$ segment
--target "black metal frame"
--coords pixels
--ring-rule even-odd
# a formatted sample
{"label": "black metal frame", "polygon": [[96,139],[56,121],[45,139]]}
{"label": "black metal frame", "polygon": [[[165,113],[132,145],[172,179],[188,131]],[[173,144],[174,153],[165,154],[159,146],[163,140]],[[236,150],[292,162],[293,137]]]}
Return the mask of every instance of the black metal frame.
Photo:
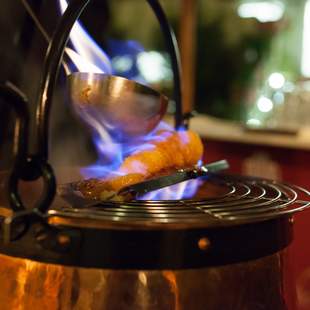
{"label": "black metal frame", "polygon": [[112,229],[65,227],[51,227],[36,230],[34,226],[26,236],[21,240],[7,244],[0,243],[0,252],[6,255],[30,259],[41,262],[80,267],[130,270],[169,270],[195,268],[202,268],[210,266],[219,266],[261,258],[278,252],[287,247],[292,240],[293,225],[289,217],[282,217],[263,222],[253,223],[244,225],[212,228],[180,229],[160,229],[146,230],[124,229]]}

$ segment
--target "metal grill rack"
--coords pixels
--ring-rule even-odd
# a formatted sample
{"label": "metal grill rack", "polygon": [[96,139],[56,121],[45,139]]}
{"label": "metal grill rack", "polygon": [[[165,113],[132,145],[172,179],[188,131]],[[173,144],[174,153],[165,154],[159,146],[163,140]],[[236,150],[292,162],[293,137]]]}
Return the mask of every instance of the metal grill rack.
{"label": "metal grill rack", "polygon": [[[123,203],[110,202],[108,203],[101,203],[91,207],[83,208],[65,207],[55,210],[50,210],[49,215],[54,216],[60,215],[66,217],[81,218],[91,220],[95,220],[132,224],[195,224],[199,225],[208,224],[209,226],[213,224],[232,225],[232,222],[241,223],[258,221],[291,214],[304,209],[310,205],[310,192],[302,188],[295,186],[260,178],[221,175],[219,176],[213,176],[205,180],[197,195],[200,198],[195,198],[186,200],[156,201],[134,201]],[[209,187],[212,187],[212,191],[208,193]]]}

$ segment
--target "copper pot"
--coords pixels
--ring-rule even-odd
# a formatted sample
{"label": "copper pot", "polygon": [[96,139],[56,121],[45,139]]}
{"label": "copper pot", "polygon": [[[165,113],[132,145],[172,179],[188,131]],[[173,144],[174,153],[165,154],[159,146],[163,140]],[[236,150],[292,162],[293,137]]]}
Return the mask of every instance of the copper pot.
{"label": "copper pot", "polygon": [[[199,199],[190,201],[161,202],[149,201],[124,204],[115,203],[88,209],[75,209],[57,197],[47,218],[48,226],[37,223],[33,224],[25,236],[18,240],[0,244],[0,309],[115,309],[119,310],[124,309],[198,309],[208,310],[233,309],[292,309],[294,302],[294,283],[287,277],[289,270],[287,248],[292,239],[292,219],[290,214],[259,219],[250,216],[228,220],[209,210],[216,201],[224,203],[231,196],[228,185],[224,186],[222,181],[211,180],[206,182],[197,195]],[[25,182],[21,188],[26,194],[25,201],[30,202],[37,189],[32,184],[31,191]],[[0,196],[1,213],[4,217],[9,215],[4,196]],[[240,201],[240,205],[233,208],[240,211],[248,202]],[[200,196],[202,191],[206,197],[202,200]]]}
{"label": "copper pot", "polygon": [[290,309],[284,298],[282,271],[283,272],[283,251],[269,256],[245,262],[223,266],[194,269],[166,270],[123,270],[83,268],[43,263],[32,260],[0,255],[1,260],[0,271],[0,309],[44,309],[48,310],[65,309],[119,310],[172,309],[191,309],[204,310],[209,309],[220,310],[279,309]]}

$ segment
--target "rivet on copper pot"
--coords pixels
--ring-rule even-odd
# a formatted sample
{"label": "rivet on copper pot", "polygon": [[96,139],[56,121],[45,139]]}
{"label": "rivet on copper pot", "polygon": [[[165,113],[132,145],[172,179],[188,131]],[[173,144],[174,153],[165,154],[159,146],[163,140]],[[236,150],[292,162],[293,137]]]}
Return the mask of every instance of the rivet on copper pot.
{"label": "rivet on copper pot", "polygon": [[67,246],[70,242],[71,241],[69,236],[63,234],[59,234],[57,239],[59,244],[63,246]]}
{"label": "rivet on copper pot", "polygon": [[205,251],[209,249],[211,244],[209,239],[206,237],[202,237],[204,238],[200,238],[198,242],[198,246],[200,250]]}

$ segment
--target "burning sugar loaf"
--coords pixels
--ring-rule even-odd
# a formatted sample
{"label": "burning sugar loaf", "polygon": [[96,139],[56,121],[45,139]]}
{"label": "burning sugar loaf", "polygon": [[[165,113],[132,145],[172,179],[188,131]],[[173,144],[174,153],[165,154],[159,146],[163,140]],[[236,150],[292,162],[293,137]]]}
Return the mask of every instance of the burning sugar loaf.
{"label": "burning sugar loaf", "polygon": [[[116,170],[107,170],[108,166],[98,165],[94,168],[90,169],[83,169],[86,176],[90,171],[94,172],[97,168],[99,174],[104,172],[105,176],[84,180],[78,183],[78,189],[85,197],[100,200],[105,200],[109,198],[113,192],[118,192],[123,188],[158,176],[165,175],[180,169],[194,167],[201,160],[203,152],[203,146],[200,138],[195,132],[188,130],[175,131],[162,122],[154,132],[145,137],[142,141],[136,142],[135,147],[124,144],[119,144],[112,147],[116,152],[121,151],[126,154]],[[199,185],[199,180],[190,180],[173,186],[150,193],[142,199],[176,199],[185,198],[192,195],[196,190]],[[116,199],[121,199],[125,197],[116,196]],[[128,148],[133,151],[128,153]]]}

